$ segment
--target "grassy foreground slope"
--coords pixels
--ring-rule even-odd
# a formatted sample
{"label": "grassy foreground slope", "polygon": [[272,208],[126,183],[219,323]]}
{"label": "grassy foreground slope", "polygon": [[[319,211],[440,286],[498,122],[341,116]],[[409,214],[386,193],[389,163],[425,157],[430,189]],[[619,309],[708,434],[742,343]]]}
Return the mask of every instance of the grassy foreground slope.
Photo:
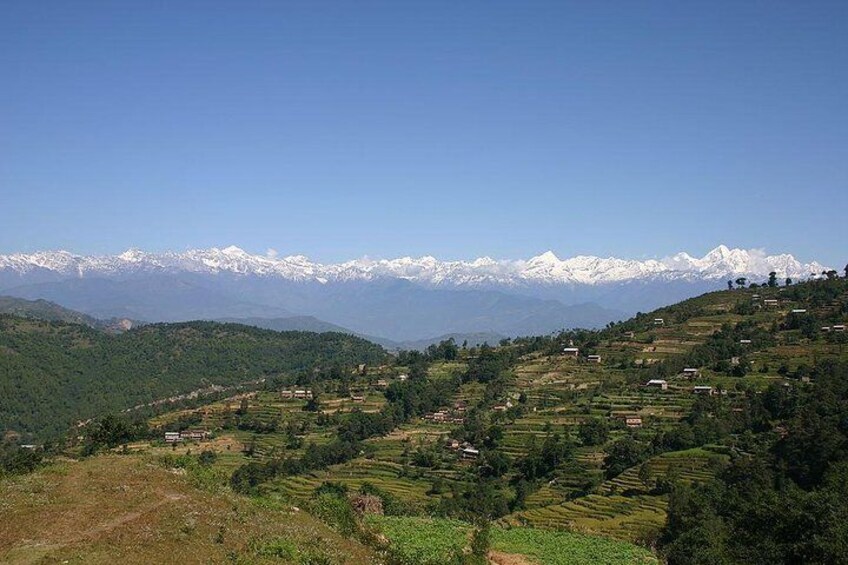
{"label": "grassy foreground slope", "polygon": [[28,475],[4,479],[0,483],[0,562],[15,564],[46,562],[85,563],[340,563],[363,564],[375,562],[376,556],[365,546],[341,536],[310,515],[287,506],[275,507],[222,491],[212,492],[192,487],[186,477],[149,459],[133,455],[104,455],[75,462],[60,462]]}

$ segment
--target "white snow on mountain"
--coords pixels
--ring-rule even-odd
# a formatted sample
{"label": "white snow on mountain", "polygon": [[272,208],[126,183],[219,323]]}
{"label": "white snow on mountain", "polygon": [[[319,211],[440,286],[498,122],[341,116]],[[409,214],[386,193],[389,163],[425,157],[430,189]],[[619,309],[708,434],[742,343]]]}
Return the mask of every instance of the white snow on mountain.
{"label": "white snow on mountain", "polygon": [[111,256],[82,256],[63,251],[0,255],[0,272],[12,272],[22,275],[37,271],[49,271],[68,277],[117,276],[148,272],[177,271],[196,273],[227,273],[281,278],[286,280],[320,282],[370,280],[381,278],[399,278],[430,286],[471,287],[507,285],[593,285],[641,280],[680,280],[717,279],[730,276],[746,276],[753,279],[766,277],[774,270],[778,277],[791,277],[800,281],[827,269],[817,262],[803,264],[788,254],[770,256],[759,250],[731,249],[721,244],[700,259],[683,252],[664,259],[632,260],[583,256],[561,259],[550,251],[526,260],[500,260],[484,257],[469,261],[442,261],[430,256],[417,258],[405,257],[389,260],[360,259],[337,264],[316,263],[301,255],[278,257],[274,254],[253,255],[235,246],[155,254],[133,249]]}

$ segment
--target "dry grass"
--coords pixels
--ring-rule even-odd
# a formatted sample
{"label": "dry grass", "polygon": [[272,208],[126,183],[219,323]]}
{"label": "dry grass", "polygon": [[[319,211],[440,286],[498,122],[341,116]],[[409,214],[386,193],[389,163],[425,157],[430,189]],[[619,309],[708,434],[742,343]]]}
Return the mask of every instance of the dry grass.
{"label": "dry grass", "polygon": [[27,476],[3,480],[0,489],[0,563],[116,563],[146,563],[298,562],[324,555],[334,563],[374,563],[376,558],[369,549],[356,542],[345,539],[305,512],[263,504],[225,492],[212,493],[194,489],[180,473],[166,469],[140,455],[106,455],[78,462],[62,462]]}

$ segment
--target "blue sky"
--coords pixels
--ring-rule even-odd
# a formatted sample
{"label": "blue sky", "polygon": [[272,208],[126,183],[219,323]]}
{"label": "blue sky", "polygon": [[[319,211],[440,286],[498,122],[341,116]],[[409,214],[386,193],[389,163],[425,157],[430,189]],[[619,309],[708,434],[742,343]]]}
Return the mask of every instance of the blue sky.
{"label": "blue sky", "polygon": [[62,248],[82,253],[118,252],[132,246],[154,251],[235,244],[254,252],[302,253],[320,261],[429,254],[442,258],[525,257],[550,249],[561,256],[592,254],[642,258],[686,250],[699,255],[719,243],[781,251],[842,266],[848,256],[848,2],[220,2],[5,2],[0,12],[0,253]]}

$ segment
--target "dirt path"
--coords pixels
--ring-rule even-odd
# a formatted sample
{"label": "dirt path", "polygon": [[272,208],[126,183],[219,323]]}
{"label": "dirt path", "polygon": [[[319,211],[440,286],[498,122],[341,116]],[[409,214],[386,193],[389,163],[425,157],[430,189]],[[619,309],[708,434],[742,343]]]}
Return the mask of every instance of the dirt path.
{"label": "dirt path", "polygon": [[495,551],[490,551],[488,554],[489,563],[496,565],[534,565],[534,562],[528,560],[525,556],[517,554],[513,554]]}
{"label": "dirt path", "polygon": [[103,534],[107,534],[119,527],[136,520],[149,513],[165,505],[184,498],[184,496],[176,493],[164,493],[164,497],[157,501],[147,505],[139,510],[127,513],[97,525],[81,533],[73,539],[69,540],[64,544],[71,544],[90,539],[96,538]]}

